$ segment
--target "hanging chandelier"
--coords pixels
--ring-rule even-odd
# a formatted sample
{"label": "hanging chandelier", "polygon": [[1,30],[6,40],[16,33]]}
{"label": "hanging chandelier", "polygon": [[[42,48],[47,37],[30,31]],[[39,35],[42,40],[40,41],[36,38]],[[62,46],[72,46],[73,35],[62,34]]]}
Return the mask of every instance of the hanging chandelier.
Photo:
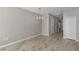
{"label": "hanging chandelier", "polygon": [[39,15],[36,16],[36,19],[39,20],[43,20],[43,16],[40,14],[41,8],[37,8],[39,9]]}

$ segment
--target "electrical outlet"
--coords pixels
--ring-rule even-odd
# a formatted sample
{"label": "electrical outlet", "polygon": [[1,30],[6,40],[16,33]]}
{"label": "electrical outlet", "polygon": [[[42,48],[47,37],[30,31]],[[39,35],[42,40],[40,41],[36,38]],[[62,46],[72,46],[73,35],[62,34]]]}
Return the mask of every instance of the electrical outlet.
{"label": "electrical outlet", "polygon": [[4,37],[3,40],[8,40],[8,37]]}
{"label": "electrical outlet", "polygon": [[8,37],[6,37],[5,40],[8,40]]}
{"label": "electrical outlet", "polygon": [[8,37],[2,34],[0,36],[0,41],[4,41],[8,40]]}

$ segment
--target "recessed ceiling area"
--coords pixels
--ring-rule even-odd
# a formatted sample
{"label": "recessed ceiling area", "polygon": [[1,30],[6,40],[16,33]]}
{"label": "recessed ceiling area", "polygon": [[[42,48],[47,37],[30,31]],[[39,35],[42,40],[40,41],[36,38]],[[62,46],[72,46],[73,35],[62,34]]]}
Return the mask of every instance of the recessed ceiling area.
{"label": "recessed ceiling area", "polygon": [[39,13],[39,8],[41,8],[40,13],[42,15],[51,14],[52,15],[61,17],[63,15],[63,11],[71,9],[76,9],[76,7],[21,7],[24,9],[28,10],[32,12]]}

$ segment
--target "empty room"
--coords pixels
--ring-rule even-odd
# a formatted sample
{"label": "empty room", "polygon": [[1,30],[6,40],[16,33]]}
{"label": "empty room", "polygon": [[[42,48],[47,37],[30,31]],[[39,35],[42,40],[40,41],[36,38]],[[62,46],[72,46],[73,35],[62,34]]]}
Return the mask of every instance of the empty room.
{"label": "empty room", "polygon": [[78,37],[79,33],[79,8],[77,7],[0,7],[0,51],[79,51],[79,35]]}

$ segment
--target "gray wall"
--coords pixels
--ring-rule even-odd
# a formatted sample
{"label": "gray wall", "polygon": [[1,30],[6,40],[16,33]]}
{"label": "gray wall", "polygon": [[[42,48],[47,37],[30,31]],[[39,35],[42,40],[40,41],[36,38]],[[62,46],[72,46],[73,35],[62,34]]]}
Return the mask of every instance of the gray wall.
{"label": "gray wall", "polygon": [[49,35],[54,34],[54,20],[55,20],[53,16],[54,15],[49,15]]}
{"label": "gray wall", "polygon": [[35,17],[37,14],[33,13],[23,9],[19,8],[12,8],[10,7],[8,8],[9,7],[5,8],[7,7],[3,8],[1,6],[0,11],[0,45],[4,44],[18,40],[29,37],[35,35],[40,34],[41,33],[42,25],[41,23],[43,22],[40,20],[36,20]]}
{"label": "gray wall", "polygon": [[49,36],[49,14],[48,14],[46,15],[45,15],[43,20],[42,21],[42,33],[41,34],[45,36]]}

